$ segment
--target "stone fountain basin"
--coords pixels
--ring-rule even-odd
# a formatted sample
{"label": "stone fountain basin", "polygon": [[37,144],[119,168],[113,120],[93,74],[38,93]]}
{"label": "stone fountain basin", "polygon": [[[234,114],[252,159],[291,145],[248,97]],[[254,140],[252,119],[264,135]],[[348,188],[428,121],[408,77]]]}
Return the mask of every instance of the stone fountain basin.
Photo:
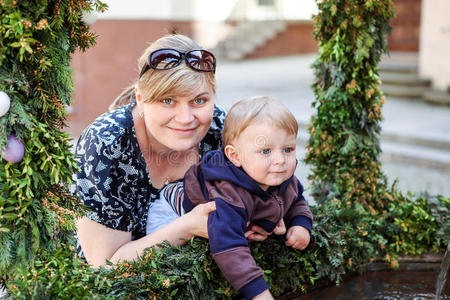
{"label": "stone fountain basin", "polygon": [[[419,257],[404,256],[399,258],[399,267],[395,269],[390,268],[385,262],[377,261],[367,264],[364,268],[363,274],[351,274],[338,286],[329,286],[318,289],[310,293],[303,295],[296,293],[289,294],[278,298],[278,300],[351,300],[356,299],[361,300],[368,299],[401,300],[405,299],[422,300],[428,299],[435,300],[436,283],[444,254],[431,254],[427,253]],[[441,299],[450,299],[450,284],[448,280],[441,294]]]}

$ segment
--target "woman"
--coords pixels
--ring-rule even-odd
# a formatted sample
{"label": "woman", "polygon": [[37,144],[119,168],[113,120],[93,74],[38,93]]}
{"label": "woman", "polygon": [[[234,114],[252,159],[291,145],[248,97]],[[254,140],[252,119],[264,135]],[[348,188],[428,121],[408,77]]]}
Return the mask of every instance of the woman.
{"label": "woman", "polygon": [[[95,267],[105,264],[106,259],[116,263],[121,260],[133,260],[147,248],[166,240],[175,245],[180,245],[194,236],[207,237],[207,214],[215,209],[215,203],[202,204],[189,213],[172,221],[145,236],[149,204],[157,198],[159,189],[170,183],[182,179],[185,172],[192,164],[197,163],[205,152],[221,147],[221,134],[225,112],[214,105],[215,87],[215,59],[212,53],[204,50],[188,37],[180,35],[170,35],[158,39],[146,50],[139,60],[140,77],[136,83],[114,101],[112,111],[101,116],[84,130],[77,145],[77,153],[81,170],[75,175],[73,193],[90,208],[86,216],[76,222],[80,253]],[[268,233],[257,227],[252,227],[251,240],[264,240]],[[159,209],[154,214],[161,213]]]}

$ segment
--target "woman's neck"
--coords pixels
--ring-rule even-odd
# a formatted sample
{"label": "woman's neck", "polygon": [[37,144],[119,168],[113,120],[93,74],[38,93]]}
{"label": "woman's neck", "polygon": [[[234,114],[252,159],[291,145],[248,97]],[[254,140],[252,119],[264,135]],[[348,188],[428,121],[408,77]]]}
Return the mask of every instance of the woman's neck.
{"label": "woman's neck", "polygon": [[184,165],[187,163],[190,165],[194,164],[198,162],[198,148],[196,147],[183,151],[176,151],[169,149],[165,147],[156,147],[150,142],[145,154],[150,161],[158,165],[163,164],[167,164],[168,166],[175,167],[180,165]]}

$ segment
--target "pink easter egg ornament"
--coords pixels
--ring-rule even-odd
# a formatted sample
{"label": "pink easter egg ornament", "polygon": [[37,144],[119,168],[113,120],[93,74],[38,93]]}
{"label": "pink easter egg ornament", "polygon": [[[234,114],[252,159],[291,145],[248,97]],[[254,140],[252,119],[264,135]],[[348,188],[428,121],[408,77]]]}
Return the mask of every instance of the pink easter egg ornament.
{"label": "pink easter egg ornament", "polygon": [[23,159],[25,151],[25,148],[22,142],[19,141],[14,135],[10,135],[8,138],[8,143],[6,147],[1,154],[1,157],[7,161],[13,163],[15,163],[19,162]]}

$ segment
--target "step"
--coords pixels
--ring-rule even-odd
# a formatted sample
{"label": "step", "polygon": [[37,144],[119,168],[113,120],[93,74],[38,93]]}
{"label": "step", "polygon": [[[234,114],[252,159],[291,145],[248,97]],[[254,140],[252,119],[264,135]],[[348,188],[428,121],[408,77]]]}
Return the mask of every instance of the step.
{"label": "step", "polygon": [[381,60],[383,61],[390,62],[395,61],[393,62],[410,63],[417,63],[419,55],[418,52],[404,51],[391,51],[387,54],[383,54]]}
{"label": "step", "polygon": [[383,140],[379,143],[382,150],[381,156],[383,160],[423,166],[450,172],[450,151],[418,146],[413,146],[409,144],[404,144]]}
{"label": "step", "polygon": [[444,91],[433,89],[429,90],[427,90],[423,95],[424,100],[431,103],[435,104],[446,105],[450,105],[450,93]]}
{"label": "step", "polygon": [[418,72],[418,67],[417,63],[413,63],[391,62],[383,61],[378,64],[379,72],[384,72],[405,73],[412,73],[414,74]]}
{"label": "step", "polygon": [[[386,128],[383,126],[381,133],[381,140],[393,143],[415,146],[423,147],[438,150],[446,151],[450,153],[450,136],[446,134],[441,133],[419,132],[407,130],[407,131],[396,128]],[[307,128],[310,124],[310,118],[299,118],[297,119],[299,127],[303,129],[300,132],[298,139],[302,140],[306,143],[309,138],[309,134]]]}
{"label": "step", "polygon": [[[385,162],[391,162],[400,163],[417,166],[421,166],[447,172],[448,170],[450,173],[450,150],[444,149],[438,149],[430,147],[403,143],[400,141],[393,141],[383,138],[380,142],[380,147],[382,151],[380,157]],[[297,139],[298,144],[303,146],[307,145],[308,141],[309,135],[305,135]]]}
{"label": "step", "polygon": [[384,72],[380,72],[380,78],[384,85],[385,84],[400,85],[417,86],[421,86],[428,87],[431,85],[431,81],[428,79],[420,78],[417,74],[413,73],[406,73]]}
{"label": "step", "polygon": [[223,40],[219,42],[213,51],[217,50],[221,59],[226,60],[234,61],[242,59],[256,49],[263,46],[269,40],[274,38],[280,32],[286,28],[285,22],[281,21],[270,21],[266,22],[260,21],[246,21],[234,27],[230,34]]}
{"label": "step", "polygon": [[415,134],[414,136],[406,134],[401,134],[397,131],[385,129],[383,129],[381,135],[382,140],[386,140],[386,141],[394,143],[409,144],[409,145],[425,147],[434,149],[438,150],[442,150],[450,152],[450,139],[446,136],[441,135],[433,136],[428,134],[425,136],[420,136],[419,134]]}
{"label": "step", "polygon": [[[381,158],[386,161],[423,166],[439,170],[450,171],[450,139],[447,135],[437,134],[432,135],[428,134],[423,135],[417,134],[412,135],[411,133],[403,132],[391,128],[391,130],[383,129],[381,133],[380,146],[382,150]],[[310,121],[306,119],[298,119],[299,126],[302,130],[297,139],[298,143],[302,145],[307,145],[309,138],[309,134],[306,128]]]}
{"label": "step", "polygon": [[389,84],[383,84],[379,87],[386,96],[404,98],[409,98],[413,99],[422,98],[424,93],[427,89],[426,87],[420,86],[405,86]]}

